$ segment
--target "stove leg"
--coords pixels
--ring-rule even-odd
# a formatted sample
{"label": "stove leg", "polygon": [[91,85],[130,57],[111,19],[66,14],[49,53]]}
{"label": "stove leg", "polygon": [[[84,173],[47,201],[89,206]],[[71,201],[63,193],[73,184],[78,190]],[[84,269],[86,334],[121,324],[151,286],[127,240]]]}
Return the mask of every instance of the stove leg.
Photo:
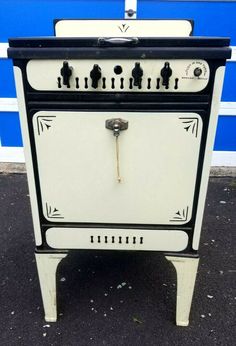
{"label": "stove leg", "polygon": [[188,326],[189,322],[189,317],[191,306],[196,277],[199,259],[197,258],[178,257],[166,256],[167,260],[171,261],[175,268],[177,273],[177,295],[176,318],[176,324],[179,326]]}
{"label": "stove leg", "polygon": [[48,322],[55,322],[57,319],[56,290],[56,275],[57,267],[60,262],[63,258],[68,255],[64,253],[56,253],[52,254],[44,253],[37,253],[35,254],[38,272],[40,284],[43,303],[44,307],[45,315],[45,320]]}

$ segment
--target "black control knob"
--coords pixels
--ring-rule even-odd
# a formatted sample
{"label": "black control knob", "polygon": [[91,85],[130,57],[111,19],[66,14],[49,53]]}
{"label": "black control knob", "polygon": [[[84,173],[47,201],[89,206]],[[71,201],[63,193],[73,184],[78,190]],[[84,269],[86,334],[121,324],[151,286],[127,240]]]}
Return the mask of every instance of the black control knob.
{"label": "black control knob", "polygon": [[98,86],[98,82],[101,78],[101,67],[100,69],[99,65],[95,64],[93,67],[93,68],[90,73],[90,76],[92,80],[92,87],[96,89]]}
{"label": "black control knob", "polygon": [[172,74],[172,68],[171,70],[169,62],[165,62],[164,66],[161,70],[161,75],[163,79],[162,81],[162,85],[166,87],[167,89],[169,86],[169,80]]}
{"label": "black control knob", "polygon": [[70,79],[70,78],[72,74],[72,67],[69,67],[69,65],[67,61],[64,61],[63,63],[63,67],[61,68],[60,73],[63,78],[63,85],[66,85],[69,89],[70,85],[69,83]]}
{"label": "black control knob", "polygon": [[199,77],[202,73],[203,72],[201,68],[197,67],[198,68],[195,68],[193,72],[195,77]]}
{"label": "black control knob", "polygon": [[138,86],[140,89],[141,87],[142,78],[143,74],[143,70],[140,66],[140,63],[137,62],[136,61],[135,66],[132,71],[132,76],[134,79],[134,86]]}

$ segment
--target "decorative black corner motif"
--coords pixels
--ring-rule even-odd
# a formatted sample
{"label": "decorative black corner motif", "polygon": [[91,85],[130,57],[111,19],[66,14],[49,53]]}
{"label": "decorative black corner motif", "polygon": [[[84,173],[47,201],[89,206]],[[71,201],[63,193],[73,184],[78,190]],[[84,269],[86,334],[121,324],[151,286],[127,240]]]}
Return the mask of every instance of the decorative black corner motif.
{"label": "decorative black corner motif", "polygon": [[186,131],[187,132],[192,133],[197,139],[198,133],[199,124],[199,120],[198,118],[194,118],[180,117],[181,118],[178,118],[182,120],[182,124],[184,124],[184,128]]}
{"label": "decorative black corner motif", "polygon": [[39,135],[45,131],[45,130],[49,130],[51,128],[52,124],[53,123],[51,123],[56,116],[38,116],[37,119],[37,125],[38,135]]}
{"label": "decorative black corner motif", "polygon": [[65,217],[61,216],[61,215],[58,209],[54,207],[53,209],[50,205],[47,204],[49,203],[46,203],[46,212],[47,218],[58,219],[62,219]]}
{"label": "decorative black corner motif", "polygon": [[170,221],[175,222],[183,222],[187,221],[188,217],[188,213],[189,207],[185,207],[187,208],[182,210],[183,211],[179,210],[177,211],[174,216]]}
{"label": "decorative black corner motif", "polygon": [[128,31],[126,30],[128,30],[130,26],[129,26],[126,24],[121,24],[121,26],[118,26],[119,30],[123,33]]}

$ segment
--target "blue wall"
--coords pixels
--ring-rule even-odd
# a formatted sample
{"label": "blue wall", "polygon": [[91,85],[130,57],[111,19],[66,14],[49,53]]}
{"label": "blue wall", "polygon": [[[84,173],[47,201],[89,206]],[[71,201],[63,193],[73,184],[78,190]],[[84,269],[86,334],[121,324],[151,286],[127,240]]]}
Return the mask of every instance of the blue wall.
{"label": "blue wall", "polygon": [[167,1],[145,0],[138,0],[138,18],[141,19],[161,18],[168,19],[194,19],[194,35],[215,36],[228,36],[232,38],[232,45],[236,45],[235,18],[236,20],[236,2],[223,2],[217,1],[218,2],[209,1],[211,2],[201,1],[203,2],[195,1]]}
{"label": "blue wall", "polygon": [[[124,18],[124,0],[72,0],[68,1],[62,0],[20,0],[1,0],[0,5],[0,42],[7,42],[9,37],[30,36],[42,36],[53,35],[53,19],[58,18],[111,18],[120,19]],[[151,0],[138,0],[138,19],[161,18],[186,18],[194,20],[194,35],[211,36],[231,36],[231,44],[236,46],[236,2],[171,2]],[[236,151],[236,116],[221,116],[219,120],[215,145],[215,150],[223,150]],[[20,132],[18,113],[0,113],[0,137],[2,146],[21,146],[22,142]],[[10,60],[6,59],[0,59],[0,97],[16,97],[12,70],[12,64]],[[226,74],[224,88],[222,97],[222,101],[236,102],[236,63],[228,62],[226,69]]]}
{"label": "blue wall", "polygon": [[219,151],[223,150],[230,151],[235,151],[236,149],[236,116],[220,116],[219,118],[217,130],[215,143],[215,147],[214,149]]}
{"label": "blue wall", "polygon": [[22,146],[22,141],[21,134],[20,130],[19,117],[18,113],[14,112],[0,112],[0,125],[1,145],[4,146],[11,146],[15,147],[16,146]]}
{"label": "blue wall", "polygon": [[[138,19],[150,19],[154,18],[167,19],[194,19],[194,36],[226,36],[231,38],[231,45],[236,47],[236,2],[216,2],[212,1],[208,2],[190,1],[185,1],[183,2],[176,1],[138,0]],[[219,119],[216,137],[214,150],[236,151],[236,112],[234,116],[221,116]],[[224,86],[222,96],[222,101],[227,102],[236,102],[236,62],[228,62],[226,66],[226,70]]]}
{"label": "blue wall", "polygon": [[7,41],[8,37],[25,36],[38,36],[53,35],[53,27],[52,23],[55,18],[94,18],[92,19],[120,18],[124,17],[124,0],[39,0],[1,0],[0,5],[0,24],[1,28],[0,33],[0,41]]}

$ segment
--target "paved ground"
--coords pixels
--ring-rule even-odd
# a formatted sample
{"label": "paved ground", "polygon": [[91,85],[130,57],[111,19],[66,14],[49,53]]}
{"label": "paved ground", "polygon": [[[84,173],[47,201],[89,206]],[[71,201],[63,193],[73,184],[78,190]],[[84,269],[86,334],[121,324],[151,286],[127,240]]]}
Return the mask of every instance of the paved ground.
{"label": "paved ground", "polygon": [[[98,345],[121,346],[181,345],[235,345],[236,335],[236,320],[235,316],[236,296],[236,270],[235,266],[236,232],[236,178],[212,178],[210,183],[204,221],[204,228],[201,243],[201,259],[192,309],[190,327],[176,327],[174,323],[175,307],[175,272],[171,265],[159,255],[151,253],[91,252],[72,253],[62,262],[58,272],[58,299],[59,319],[57,323],[44,323],[43,313],[34,257],[34,245],[27,187],[25,174],[0,174],[0,181],[0,314],[0,346],[22,345],[31,346],[45,345],[76,346]],[[116,289],[120,283],[127,283],[120,289]]]}

